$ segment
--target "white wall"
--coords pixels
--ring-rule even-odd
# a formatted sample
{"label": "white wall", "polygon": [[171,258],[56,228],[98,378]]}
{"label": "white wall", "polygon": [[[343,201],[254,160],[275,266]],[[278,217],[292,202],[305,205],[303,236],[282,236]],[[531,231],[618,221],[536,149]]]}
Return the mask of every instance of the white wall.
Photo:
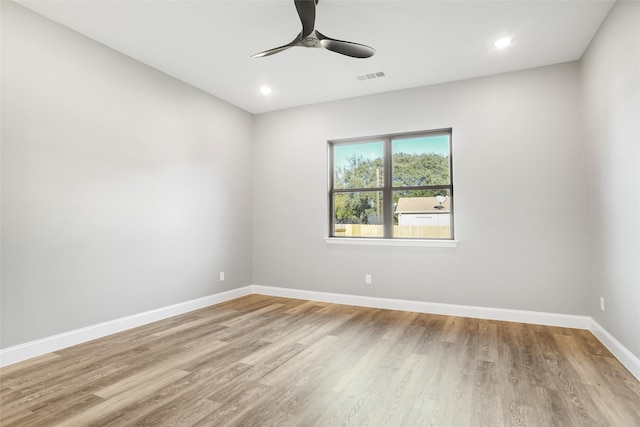
{"label": "white wall", "polygon": [[[2,2],[2,280],[2,348],[70,330],[231,289],[251,283],[251,181],[250,158],[252,116],[217,99],[120,54],[10,2]],[[218,274],[224,269],[227,280],[220,284]]]}
{"label": "white wall", "polygon": [[[255,119],[253,200],[254,204],[253,276],[254,284],[339,293],[572,314],[586,313],[586,225],[583,162],[579,105],[579,64],[575,62],[519,72],[334,102],[259,115]],[[326,245],[323,239],[327,234],[327,140],[448,127],[453,127],[454,182],[456,211],[455,226],[459,245],[456,249],[379,247]],[[373,274],[373,285],[364,285],[364,274]]]}
{"label": "white wall", "polygon": [[[587,192],[589,196],[589,290],[588,313],[636,356],[640,358],[640,2],[617,2],[593,40],[582,60],[583,101],[587,160]],[[599,310],[599,297],[605,297],[605,313]]]}

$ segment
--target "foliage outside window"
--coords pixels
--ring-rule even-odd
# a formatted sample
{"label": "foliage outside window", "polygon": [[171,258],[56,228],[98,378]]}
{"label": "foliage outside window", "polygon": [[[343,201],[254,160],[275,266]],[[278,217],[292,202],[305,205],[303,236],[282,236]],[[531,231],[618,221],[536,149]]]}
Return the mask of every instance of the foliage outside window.
{"label": "foliage outside window", "polygon": [[341,237],[436,239],[453,239],[453,198],[451,140],[451,129],[357,139],[329,141],[330,177],[329,200],[330,218],[330,237]]}

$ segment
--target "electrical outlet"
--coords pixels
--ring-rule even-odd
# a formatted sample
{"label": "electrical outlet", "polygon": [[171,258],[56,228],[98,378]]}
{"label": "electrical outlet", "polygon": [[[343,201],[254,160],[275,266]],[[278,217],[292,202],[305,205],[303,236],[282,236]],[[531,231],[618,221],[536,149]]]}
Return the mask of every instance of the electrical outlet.
{"label": "electrical outlet", "polygon": [[219,280],[222,281],[226,280],[225,279],[225,274],[224,272],[220,272]]}
{"label": "electrical outlet", "polygon": [[370,274],[366,274],[365,277],[365,284],[372,284],[372,275]]}
{"label": "electrical outlet", "polygon": [[605,310],[605,302],[603,297],[600,297],[600,309],[603,313]]}

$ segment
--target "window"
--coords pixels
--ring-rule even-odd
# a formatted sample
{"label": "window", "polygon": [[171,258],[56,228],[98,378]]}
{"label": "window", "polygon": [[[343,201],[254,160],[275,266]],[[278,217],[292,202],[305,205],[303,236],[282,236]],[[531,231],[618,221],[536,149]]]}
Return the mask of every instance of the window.
{"label": "window", "polygon": [[440,240],[453,239],[453,187],[452,180],[451,129],[334,141],[329,141],[329,193],[330,237],[367,238],[436,239]]}

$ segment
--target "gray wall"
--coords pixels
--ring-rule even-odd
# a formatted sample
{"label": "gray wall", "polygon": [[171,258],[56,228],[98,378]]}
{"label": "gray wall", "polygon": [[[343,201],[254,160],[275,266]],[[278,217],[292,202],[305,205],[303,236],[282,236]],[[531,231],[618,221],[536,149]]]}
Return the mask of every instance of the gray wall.
{"label": "gray wall", "polygon": [[[583,163],[579,101],[579,64],[575,62],[537,69],[328,103],[259,115],[255,120],[253,199],[254,203],[253,278],[255,284],[319,291],[403,299],[574,314],[586,313],[586,224]],[[453,127],[455,206],[455,225],[459,245],[456,249],[353,246],[329,246],[323,240],[327,233],[327,140],[444,127]],[[373,285],[364,285],[364,274],[373,274]]]}
{"label": "gray wall", "polygon": [[[9,2],[2,2],[2,307],[2,348],[77,328],[251,284],[251,181],[250,156],[253,116]],[[226,282],[219,282],[219,271],[226,271]]]}
{"label": "gray wall", "polygon": [[[587,166],[587,183],[589,222],[589,285],[588,313],[638,357],[640,357],[640,2],[617,2],[594,39],[583,58],[582,80]],[[605,313],[599,310],[599,297],[605,297]]]}

